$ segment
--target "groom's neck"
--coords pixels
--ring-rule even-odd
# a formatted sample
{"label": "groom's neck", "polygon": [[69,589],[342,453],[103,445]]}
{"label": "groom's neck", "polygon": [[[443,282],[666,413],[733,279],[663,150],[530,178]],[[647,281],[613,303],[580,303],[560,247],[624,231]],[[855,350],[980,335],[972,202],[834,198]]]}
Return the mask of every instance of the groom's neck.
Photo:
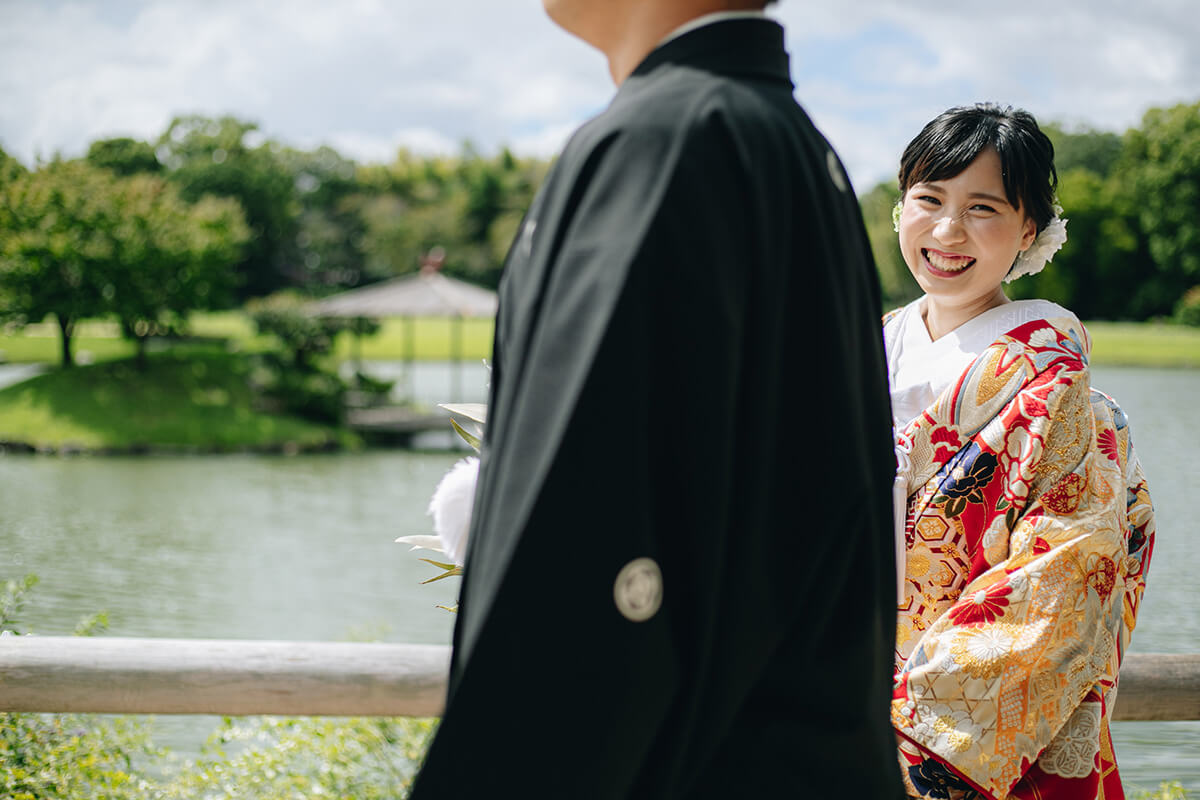
{"label": "groom's neck", "polygon": [[675,29],[706,14],[728,11],[761,10],[765,4],[762,0],[597,0],[546,0],[545,5],[552,19],[567,31],[581,38],[598,49],[606,56],[614,83],[619,86],[657,45]]}

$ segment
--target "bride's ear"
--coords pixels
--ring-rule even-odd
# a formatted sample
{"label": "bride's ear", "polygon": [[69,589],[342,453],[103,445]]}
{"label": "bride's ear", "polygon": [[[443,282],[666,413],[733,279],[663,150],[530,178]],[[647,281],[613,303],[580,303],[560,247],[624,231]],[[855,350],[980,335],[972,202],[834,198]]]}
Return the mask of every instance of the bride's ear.
{"label": "bride's ear", "polygon": [[1026,251],[1033,243],[1037,235],[1037,228],[1036,223],[1030,216],[1025,216],[1021,242],[1019,249],[1022,252]]}

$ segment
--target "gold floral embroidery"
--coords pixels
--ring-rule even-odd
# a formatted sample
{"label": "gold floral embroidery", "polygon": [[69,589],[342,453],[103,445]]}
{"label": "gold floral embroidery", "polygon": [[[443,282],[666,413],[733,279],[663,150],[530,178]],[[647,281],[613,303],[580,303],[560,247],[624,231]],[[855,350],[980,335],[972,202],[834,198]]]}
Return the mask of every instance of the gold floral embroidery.
{"label": "gold floral embroidery", "polygon": [[970,733],[958,729],[953,719],[947,716],[942,716],[937,718],[933,725],[933,731],[944,736],[950,748],[955,752],[961,753],[969,749],[973,742],[973,738]]}
{"label": "gold floral embroidery", "polygon": [[951,653],[954,660],[971,677],[979,679],[993,679],[1000,675],[1005,665],[1005,660],[1011,652],[1016,637],[1010,626],[1005,624],[996,624],[977,628],[969,628],[956,636],[951,647]]}
{"label": "gold floral embroidery", "polygon": [[1078,473],[1072,472],[1063,477],[1059,482],[1042,496],[1042,502],[1052,511],[1058,514],[1072,514],[1078,508],[1087,485],[1086,479]]}

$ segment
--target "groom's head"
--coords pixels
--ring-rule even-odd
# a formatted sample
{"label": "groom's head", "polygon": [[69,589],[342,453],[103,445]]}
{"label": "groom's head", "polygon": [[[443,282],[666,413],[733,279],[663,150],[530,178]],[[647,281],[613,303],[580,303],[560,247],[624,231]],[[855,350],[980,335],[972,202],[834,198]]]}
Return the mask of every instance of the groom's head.
{"label": "groom's head", "polygon": [[661,16],[681,16],[686,21],[709,13],[725,11],[762,10],[777,0],[543,0],[543,5],[549,16],[558,24],[570,32],[587,39],[576,27],[602,26],[606,20],[630,19],[634,8],[655,7]]}
{"label": "groom's head", "polygon": [[602,51],[608,58],[614,79],[618,83],[655,44],[677,27],[706,14],[725,11],[761,11],[776,0],[542,0],[547,13],[556,24]]}

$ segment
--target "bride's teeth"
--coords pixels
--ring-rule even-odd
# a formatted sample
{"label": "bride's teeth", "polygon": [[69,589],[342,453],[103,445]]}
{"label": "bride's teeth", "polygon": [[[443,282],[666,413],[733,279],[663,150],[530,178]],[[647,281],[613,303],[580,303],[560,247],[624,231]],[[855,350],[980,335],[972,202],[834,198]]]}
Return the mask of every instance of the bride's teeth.
{"label": "bride's teeth", "polygon": [[956,272],[964,269],[974,263],[974,259],[960,257],[956,258],[947,258],[927,250],[925,254],[930,264],[939,270]]}

